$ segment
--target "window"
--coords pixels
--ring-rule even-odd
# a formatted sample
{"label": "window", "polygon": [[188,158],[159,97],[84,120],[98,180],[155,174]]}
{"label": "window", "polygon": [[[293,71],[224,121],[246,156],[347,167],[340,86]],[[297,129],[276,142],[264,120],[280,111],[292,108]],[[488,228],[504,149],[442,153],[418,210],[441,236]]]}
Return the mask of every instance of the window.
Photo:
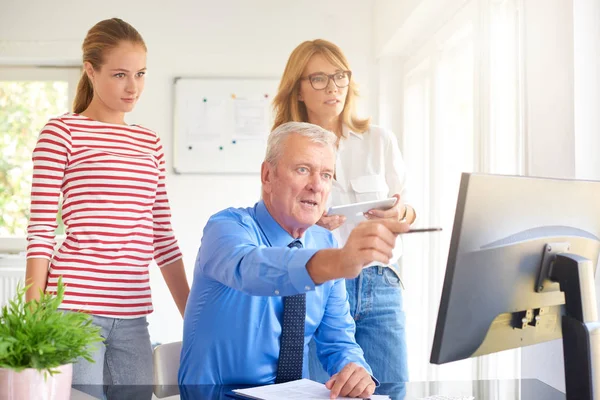
{"label": "window", "polygon": [[[13,236],[25,236],[28,218],[32,172],[31,155],[39,133],[49,118],[66,113],[70,110],[80,73],[80,68],[9,67],[11,68],[0,68],[0,203],[0,237]],[[61,224],[57,233],[62,233],[63,228]]]}
{"label": "window", "polygon": [[404,240],[404,249],[418,249],[404,252],[402,263],[406,286],[405,299],[411,380],[444,380],[518,378],[520,374],[520,351],[514,350],[437,366],[428,363],[445,272],[461,172],[485,172],[517,174],[522,170],[522,144],[519,47],[518,0],[470,0],[431,37],[423,40],[424,45],[409,55],[403,66],[404,115],[401,145],[409,174],[411,202],[419,206],[419,226],[443,226],[443,232],[432,235],[408,235]]}

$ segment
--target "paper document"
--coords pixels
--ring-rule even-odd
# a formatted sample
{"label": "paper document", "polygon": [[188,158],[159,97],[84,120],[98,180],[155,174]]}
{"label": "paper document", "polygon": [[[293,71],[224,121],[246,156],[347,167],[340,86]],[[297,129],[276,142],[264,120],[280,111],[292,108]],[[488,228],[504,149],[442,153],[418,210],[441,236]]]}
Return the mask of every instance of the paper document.
{"label": "paper document", "polygon": [[234,99],[234,117],[235,123],[233,139],[257,139],[261,140],[266,139],[270,130],[269,121],[269,102],[264,99],[255,100],[247,99]]}
{"label": "paper document", "polygon": [[[285,383],[264,386],[246,389],[239,389],[233,390],[237,395],[244,396],[252,399],[269,400],[279,400],[283,399],[290,400],[330,400],[330,390],[326,388],[324,384],[306,379],[302,379]],[[390,400],[389,396],[385,395],[372,395],[369,399],[376,400]],[[350,399],[350,397],[338,397],[338,399]]]}

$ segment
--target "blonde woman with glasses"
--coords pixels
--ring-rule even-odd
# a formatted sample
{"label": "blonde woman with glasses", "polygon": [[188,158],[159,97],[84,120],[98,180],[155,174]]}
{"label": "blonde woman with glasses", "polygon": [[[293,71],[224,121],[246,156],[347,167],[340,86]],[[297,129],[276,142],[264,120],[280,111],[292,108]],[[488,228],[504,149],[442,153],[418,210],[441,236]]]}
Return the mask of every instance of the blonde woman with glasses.
{"label": "blonde woman with glasses", "polygon": [[[397,201],[389,210],[371,210],[366,215],[368,219],[382,218],[399,220],[413,223],[416,217],[415,210],[406,203],[406,170],[395,136],[390,131],[371,124],[369,119],[362,119],[357,116],[355,102],[358,93],[348,61],[338,46],[325,40],[315,40],[301,43],[290,55],[273,105],[276,115],[273,129],[286,122],[295,121],[314,123],[336,134],[338,149],[334,179],[330,199],[331,206],[395,197]],[[373,376],[382,382],[402,382],[408,380],[405,331],[405,316],[403,310],[401,286],[397,261],[401,253],[401,242],[398,237],[390,265],[374,262],[365,267],[357,278],[346,280],[346,284],[351,314],[356,322],[356,340],[363,350],[367,361],[373,370]],[[325,212],[317,223],[333,232],[342,247],[355,225],[346,221],[343,216],[329,215]],[[311,378],[324,382],[330,378],[318,361],[325,359],[326,355],[317,353],[312,342],[309,360]]]}

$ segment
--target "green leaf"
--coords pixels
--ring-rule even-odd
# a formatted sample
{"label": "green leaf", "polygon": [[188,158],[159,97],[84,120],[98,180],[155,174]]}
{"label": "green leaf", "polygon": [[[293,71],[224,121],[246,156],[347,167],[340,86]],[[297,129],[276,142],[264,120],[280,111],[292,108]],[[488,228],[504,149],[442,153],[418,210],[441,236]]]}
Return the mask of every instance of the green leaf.
{"label": "green leaf", "polygon": [[91,356],[95,348],[94,344],[103,340],[100,334],[100,328],[93,325],[91,316],[81,312],[64,312],[58,309],[64,297],[64,285],[60,276],[57,285],[57,294],[42,293],[40,299],[25,302],[25,295],[27,288],[20,284],[17,289],[17,294],[2,309],[0,313],[0,368],[9,368],[18,372],[26,368],[34,368],[40,371],[44,371],[52,375],[57,372],[56,368],[62,365],[72,363],[80,357],[93,362]]}

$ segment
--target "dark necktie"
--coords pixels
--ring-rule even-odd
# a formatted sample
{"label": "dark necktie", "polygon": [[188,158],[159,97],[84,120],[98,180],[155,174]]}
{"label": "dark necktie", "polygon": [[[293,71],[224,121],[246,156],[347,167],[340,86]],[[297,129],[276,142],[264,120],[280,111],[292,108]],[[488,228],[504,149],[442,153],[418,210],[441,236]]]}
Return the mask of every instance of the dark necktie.
{"label": "dark necktie", "polygon": [[[284,306],[282,332],[278,365],[275,383],[282,383],[303,378],[302,377],[305,323],[306,309],[306,293],[284,297]],[[295,240],[287,246],[290,247],[302,248],[302,244],[299,240]]]}

